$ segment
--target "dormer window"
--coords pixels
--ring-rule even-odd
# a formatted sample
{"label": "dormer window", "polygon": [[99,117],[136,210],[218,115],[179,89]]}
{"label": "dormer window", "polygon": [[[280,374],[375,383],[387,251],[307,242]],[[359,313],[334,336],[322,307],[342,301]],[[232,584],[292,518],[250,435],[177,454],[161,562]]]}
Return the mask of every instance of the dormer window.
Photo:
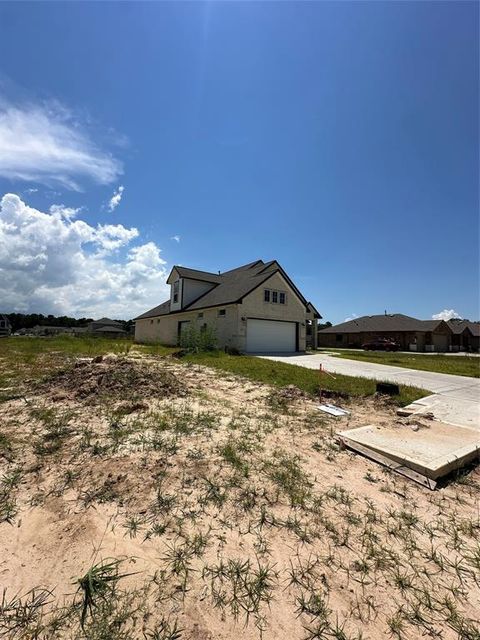
{"label": "dormer window", "polygon": [[173,283],[173,303],[177,303],[179,298],[179,282],[178,280]]}

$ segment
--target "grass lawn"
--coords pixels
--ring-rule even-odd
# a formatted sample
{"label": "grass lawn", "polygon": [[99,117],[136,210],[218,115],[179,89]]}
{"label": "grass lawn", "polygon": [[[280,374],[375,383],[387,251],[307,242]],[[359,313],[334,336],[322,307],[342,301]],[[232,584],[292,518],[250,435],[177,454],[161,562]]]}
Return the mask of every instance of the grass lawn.
{"label": "grass lawn", "polygon": [[[16,385],[31,378],[40,378],[66,367],[78,357],[92,357],[109,353],[126,354],[136,352],[160,356],[167,356],[178,349],[159,345],[139,345],[128,339],[59,336],[48,338],[12,337],[0,339],[0,396],[10,397]],[[319,386],[319,379],[317,371],[298,366],[246,356],[231,356],[219,351],[192,355],[186,357],[179,362],[189,362],[201,364],[242,376],[251,380],[278,386],[286,386],[292,384],[311,394],[317,394]],[[335,379],[326,375],[322,377],[322,389],[353,397],[360,397],[374,395],[376,387],[376,382],[364,378],[340,375],[335,375]],[[401,386],[401,394],[394,400],[402,406],[410,403],[428,393],[415,387]]]}
{"label": "grass lawn", "polygon": [[320,349],[320,351],[327,351],[331,353],[335,352],[335,357],[343,358],[413,369],[458,375],[478,378],[480,375],[480,358],[473,356],[448,356],[440,354],[434,354],[430,355],[376,351],[366,351],[327,349]]}
{"label": "grass lawn", "polygon": [[[311,394],[317,394],[319,387],[319,375],[317,371],[299,366],[247,356],[233,356],[218,352],[192,354],[185,358],[186,361],[211,367],[242,376],[251,380],[278,386],[286,386],[292,384]],[[335,374],[335,378],[326,375],[322,376],[322,389],[354,397],[360,397],[374,395],[376,388],[376,382],[365,378]],[[404,406],[429,393],[415,387],[400,385],[400,395],[394,398],[399,405]]]}
{"label": "grass lawn", "polygon": [[75,337],[62,335],[55,337],[12,337],[0,339],[0,395],[2,388],[9,387],[27,378],[38,378],[64,367],[78,357],[92,357],[109,353],[126,354],[133,351],[163,356],[170,353],[176,349],[155,345],[140,345],[134,344],[132,339],[116,339],[96,337]]}

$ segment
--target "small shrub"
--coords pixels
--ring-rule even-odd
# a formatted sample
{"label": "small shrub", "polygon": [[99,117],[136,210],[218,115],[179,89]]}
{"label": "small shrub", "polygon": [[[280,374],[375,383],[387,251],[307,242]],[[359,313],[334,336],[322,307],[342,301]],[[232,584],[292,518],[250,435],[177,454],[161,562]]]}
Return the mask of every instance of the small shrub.
{"label": "small shrub", "polygon": [[205,325],[200,329],[194,325],[192,325],[182,332],[180,338],[180,347],[187,353],[197,353],[217,350],[217,340],[215,330],[207,325]]}

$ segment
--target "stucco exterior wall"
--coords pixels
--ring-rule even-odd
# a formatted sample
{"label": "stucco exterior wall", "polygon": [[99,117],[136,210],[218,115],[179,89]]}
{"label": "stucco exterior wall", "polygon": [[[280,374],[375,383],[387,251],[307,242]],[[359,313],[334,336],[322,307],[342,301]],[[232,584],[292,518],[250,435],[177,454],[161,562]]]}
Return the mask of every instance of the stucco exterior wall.
{"label": "stucco exterior wall", "polygon": [[[298,346],[300,351],[304,351],[306,343],[306,311],[304,306],[297,297],[284,278],[277,272],[269,278],[266,282],[245,297],[242,303],[238,305],[238,310],[239,322],[236,342],[235,347],[242,351],[246,350],[246,344],[247,318],[255,318],[299,322]],[[286,304],[265,303],[264,298],[264,290],[266,289],[281,291],[285,291],[287,294]]]}
{"label": "stucco exterior wall", "polygon": [[[140,342],[160,343],[165,345],[174,346],[178,345],[178,328],[179,322],[189,321],[200,329],[204,323],[216,333],[218,346],[222,348],[226,346],[236,346],[235,339],[238,323],[238,314],[236,305],[229,305],[224,307],[206,309],[202,311],[188,312],[137,320],[135,327],[135,341]],[[219,316],[219,309],[225,309],[225,316]],[[199,317],[201,313],[204,317]]]}

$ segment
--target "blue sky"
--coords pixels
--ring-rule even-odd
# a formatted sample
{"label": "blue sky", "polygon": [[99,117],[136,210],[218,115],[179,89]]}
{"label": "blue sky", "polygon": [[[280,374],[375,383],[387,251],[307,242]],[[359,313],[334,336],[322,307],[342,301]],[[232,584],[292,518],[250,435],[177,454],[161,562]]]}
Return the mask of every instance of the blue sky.
{"label": "blue sky", "polygon": [[[338,323],[351,316],[397,311],[427,319],[446,309],[472,319],[479,319],[479,5],[475,2],[382,2],[8,3],[0,3],[0,194],[15,194],[3,202],[4,236],[0,236],[1,310],[37,310],[78,315],[107,313],[126,318],[164,301],[166,272],[176,263],[212,271],[225,270],[259,258],[278,260],[326,319]],[[108,204],[115,191],[120,197]]]}

